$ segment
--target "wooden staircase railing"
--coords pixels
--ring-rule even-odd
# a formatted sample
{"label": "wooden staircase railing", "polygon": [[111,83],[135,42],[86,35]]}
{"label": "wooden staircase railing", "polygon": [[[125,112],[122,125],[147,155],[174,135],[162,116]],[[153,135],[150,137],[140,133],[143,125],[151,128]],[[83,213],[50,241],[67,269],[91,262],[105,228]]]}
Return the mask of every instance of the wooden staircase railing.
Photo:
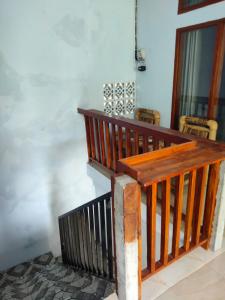
{"label": "wooden staircase railing", "polygon": [[[141,155],[138,157],[132,157],[118,161],[118,172],[127,174],[134,178],[138,181],[146,195],[147,217],[147,266],[142,272],[142,276],[143,280],[170,264],[185,254],[199,246],[208,249],[210,241],[216,201],[216,196],[219,179],[221,157],[225,158],[225,150],[223,145],[200,143],[194,143],[187,148],[175,147],[177,149],[169,149]],[[156,214],[161,214],[160,260],[156,261]],[[170,237],[169,227],[172,223],[173,229]],[[169,240],[172,239],[172,246],[169,250]],[[181,231],[184,235],[182,241],[181,237]],[[173,197],[175,201],[171,201]],[[164,152],[167,152],[166,157]]]}
{"label": "wooden staircase railing", "polygon": [[[225,159],[225,145],[188,135],[184,135],[176,131],[138,121],[120,117],[110,117],[100,111],[78,109],[79,113],[83,114],[85,119],[87,143],[89,161],[93,162],[115,174],[126,174],[135,179],[146,194],[147,219],[147,265],[142,271],[142,281],[197,247],[201,246],[208,249],[210,241],[215,208],[221,162]],[[160,245],[160,258],[156,259],[156,217],[159,213],[161,220]],[[173,241],[170,249],[169,245],[169,239]],[[172,235],[169,229],[172,224]],[[180,238],[183,233],[183,239]]]}
{"label": "wooden staircase railing", "polygon": [[124,158],[168,147],[172,144],[181,144],[191,141],[175,131],[173,131],[143,122],[121,117],[110,117],[102,112],[95,110],[86,110],[78,108],[78,112],[84,115],[85,121],[87,146],[89,159],[90,162],[114,172],[117,172],[117,161]]}
{"label": "wooden staircase railing", "polygon": [[99,277],[105,278],[110,280],[114,280],[115,273],[114,269],[113,248],[112,219],[112,208],[111,193],[108,193],[59,217],[59,223],[62,257],[64,263],[73,267],[76,269],[80,269],[90,273]]}

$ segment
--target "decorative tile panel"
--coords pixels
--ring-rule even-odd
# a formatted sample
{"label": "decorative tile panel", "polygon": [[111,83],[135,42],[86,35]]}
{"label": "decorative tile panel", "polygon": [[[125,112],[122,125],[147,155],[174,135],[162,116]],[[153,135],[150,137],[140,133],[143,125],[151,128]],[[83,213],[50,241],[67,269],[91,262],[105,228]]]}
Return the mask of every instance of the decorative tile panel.
{"label": "decorative tile panel", "polygon": [[126,101],[126,110],[128,114],[133,113],[135,109],[135,100],[133,99],[128,99],[124,100]]}
{"label": "decorative tile panel", "polygon": [[114,88],[113,84],[104,84],[103,89],[104,100],[107,101],[112,100],[113,98],[113,94]]}
{"label": "decorative tile panel", "polygon": [[136,93],[135,82],[120,82],[116,83],[107,83],[103,85],[104,110],[107,114],[112,115],[121,115],[130,114],[134,112],[136,105]]}
{"label": "decorative tile panel", "polygon": [[112,101],[105,101],[104,104],[104,111],[108,114],[112,114],[112,111],[114,111],[114,102]]}
{"label": "decorative tile panel", "polygon": [[135,99],[135,83],[133,82],[128,82],[127,84],[126,82],[125,89],[125,97],[128,98]]}
{"label": "decorative tile panel", "polygon": [[123,99],[121,100],[113,102],[115,103],[114,112],[116,115],[124,115],[126,113],[126,109],[124,104],[124,100]]}
{"label": "decorative tile panel", "polygon": [[119,99],[124,99],[125,93],[124,87],[124,83],[116,83],[114,86],[114,98],[118,100]]}

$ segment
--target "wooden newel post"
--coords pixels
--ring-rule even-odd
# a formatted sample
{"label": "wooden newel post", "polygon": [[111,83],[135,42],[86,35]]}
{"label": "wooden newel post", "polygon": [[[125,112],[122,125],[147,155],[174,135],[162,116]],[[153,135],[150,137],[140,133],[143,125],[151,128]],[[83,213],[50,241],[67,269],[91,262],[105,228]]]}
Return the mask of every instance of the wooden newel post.
{"label": "wooden newel post", "polygon": [[215,251],[219,250],[222,246],[223,238],[224,234],[225,218],[225,161],[224,161],[219,165],[219,170],[218,187],[216,195],[216,206],[215,210],[213,226],[212,233],[212,237],[211,241],[210,248]]}
{"label": "wooden newel post", "polygon": [[141,300],[141,223],[141,189],[138,183],[128,176],[124,175],[115,178],[114,195],[114,205],[115,227],[116,256],[117,272],[117,284],[119,300]]}

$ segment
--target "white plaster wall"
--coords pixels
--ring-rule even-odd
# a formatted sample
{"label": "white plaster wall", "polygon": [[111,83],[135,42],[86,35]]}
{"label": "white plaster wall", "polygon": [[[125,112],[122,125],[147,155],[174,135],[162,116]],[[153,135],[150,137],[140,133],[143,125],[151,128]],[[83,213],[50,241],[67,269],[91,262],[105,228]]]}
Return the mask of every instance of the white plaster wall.
{"label": "white plaster wall", "polygon": [[178,28],[222,18],[225,18],[225,1],[183,14],[179,15],[177,14],[178,6],[178,0],[139,0],[139,12],[138,33],[139,47],[146,49],[147,67],[147,71],[137,73],[137,94],[139,105],[150,108],[159,110],[161,114],[161,124],[169,128],[170,124],[172,99],[173,80],[176,30]]}
{"label": "white plaster wall", "polygon": [[77,107],[103,109],[102,85],[106,82],[135,80],[135,71],[133,58],[134,40],[134,0],[113,1],[97,0],[0,0],[0,131],[0,270],[50,250],[56,254],[60,254],[57,216],[82,204],[110,190],[110,181],[86,165],[87,158],[83,118],[75,112]]}

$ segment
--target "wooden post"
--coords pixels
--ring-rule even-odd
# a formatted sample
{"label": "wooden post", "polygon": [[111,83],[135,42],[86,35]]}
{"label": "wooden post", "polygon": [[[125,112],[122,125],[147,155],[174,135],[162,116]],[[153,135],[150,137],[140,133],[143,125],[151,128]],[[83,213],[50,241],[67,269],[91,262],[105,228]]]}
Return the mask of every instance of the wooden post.
{"label": "wooden post", "polygon": [[202,228],[203,236],[207,239],[206,243],[201,246],[206,249],[210,248],[210,243],[212,235],[212,230],[213,222],[215,222],[217,218],[216,216],[215,218],[215,211],[218,188],[220,171],[220,162],[216,162],[215,164],[210,165],[209,169],[208,182],[206,194],[205,207],[204,211],[203,224],[203,230]]}
{"label": "wooden post", "polygon": [[114,201],[115,231],[116,253],[117,274],[118,294],[119,300],[141,300],[141,226],[141,189],[138,183],[128,176],[125,175],[115,178]]}
{"label": "wooden post", "polygon": [[219,184],[216,197],[216,206],[214,219],[213,226],[212,237],[210,247],[213,251],[215,251],[219,250],[222,246],[224,230],[225,222],[225,161],[221,163],[220,168],[220,173]]}

